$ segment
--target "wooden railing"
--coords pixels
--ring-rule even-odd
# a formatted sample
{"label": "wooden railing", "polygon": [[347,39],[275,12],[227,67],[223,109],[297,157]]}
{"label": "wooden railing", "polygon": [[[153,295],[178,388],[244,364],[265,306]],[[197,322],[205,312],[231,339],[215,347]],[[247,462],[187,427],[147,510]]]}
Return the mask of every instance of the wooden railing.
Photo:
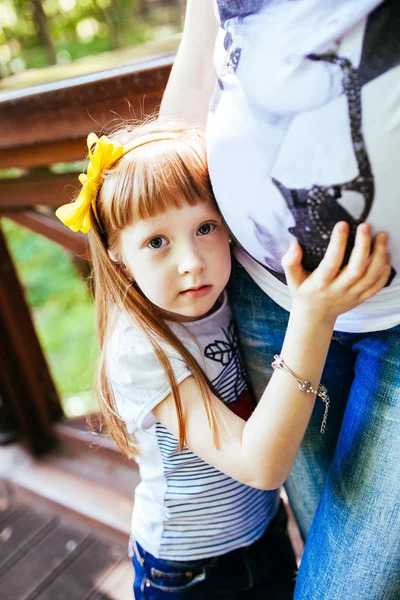
{"label": "wooden railing", "polygon": [[[46,237],[84,258],[88,258],[84,235],[70,232],[53,217],[54,209],[72,197],[77,186],[76,174],[55,174],[49,169],[50,165],[81,160],[86,154],[85,139],[90,131],[100,131],[121,119],[140,119],[157,111],[171,68],[173,56],[162,56],[135,65],[10,93],[0,95],[0,169],[22,168],[25,172],[22,176],[0,180],[0,216],[5,216],[37,233]],[[35,454],[42,453],[51,447],[54,439],[53,423],[62,416],[62,408],[34,328],[30,313],[0,226],[0,331],[1,337],[0,360],[1,393],[4,400],[11,403],[21,435]]]}

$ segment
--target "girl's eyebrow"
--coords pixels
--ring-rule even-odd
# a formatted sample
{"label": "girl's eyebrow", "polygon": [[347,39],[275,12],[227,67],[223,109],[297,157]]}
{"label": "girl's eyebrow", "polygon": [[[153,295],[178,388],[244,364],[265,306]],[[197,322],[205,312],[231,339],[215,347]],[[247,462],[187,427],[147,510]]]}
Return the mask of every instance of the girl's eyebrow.
{"label": "girl's eyebrow", "polygon": [[153,238],[156,237],[166,237],[168,236],[168,232],[162,230],[161,227],[157,227],[138,236],[137,241],[137,242],[139,246],[143,246]]}
{"label": "girl's eyebrow", "polygon": [[166,225],[161,222],[156,222],[158,223],[151,224],[148,219],[144,219],[144,226],[139,228],[136,234],[137,238],[146,238],[154,234],[154,233],[158,234],[162,229],[165,229]]}

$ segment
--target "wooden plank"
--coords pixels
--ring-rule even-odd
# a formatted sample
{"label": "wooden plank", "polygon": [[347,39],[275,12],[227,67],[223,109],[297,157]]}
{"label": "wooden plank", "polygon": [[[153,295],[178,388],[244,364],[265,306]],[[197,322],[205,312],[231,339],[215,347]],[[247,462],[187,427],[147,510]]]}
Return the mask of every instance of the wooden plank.
{"label": "wooden plank", "polygon": [[[9,343],[9,332],[4,325],[0,309],[0,337],[3,341],[0,345],[0,375],[2,383],[3,393],[12,406],[16,416],[19,434],[22,440],[34,454],[39,454],[53,446],[53,437],[47,424],[45,414],[44,398],[38,388],[37,380],[35,387],[30,388],[28,381],[24,377],[24,363],[19,363],[18,351],[16,352],[14,343]],[[5,293],[0,285],[0,302]],[[32,380],[32,373],[28,379]]]}
{"label": "wooden plank", "polygon": [[[8,527],[11,521],[17,519],[22,513],[26,511],[26,506],[19,502],[16,504],[9,501],[6,505],[4,502],[0,511],[0,530],[2,531],[4,527]],[[7,525],[4,524],[7,523]]]}
{"label": "wooden plank", "polygon": [[[122,590],[131,590],[132,573],[127,557],[127,539],[122,544],[113,537],[92,535],[93,528],[89,529],[77,520],[58,516],[50,509],[41,503],[28,506],[18,504],[18,498],[14,497],[12,503],[13,511],[10,517],[0,530],[0,600],[30,600],[42,598],[78,600],[128,598],[132,595],[122,596]],[[104,595],[111,585],[119,594]]]}
{"label": "wooden plank", "polygon": [[25,227],[53,241],[62,247],[70,251],[84,259],[89,261],[89,249],[84,235],[79,232],[74,233],[70,229],[66,227],[59,221],[46,215],[33,210],[27,210],[29,211],[17,212],[3,213],[4,216]]}
{"label": "wooden plank", "polygon": [[[86,135],[78,139],[74,139],[57,142],[48,142],[29,146],[17,147],[10,149],[0,149],[0,169],[6,169],[11,167],[22,168],[32,168],[44,166],[57,162],[69,162],[82,160],[85,155],[87,150],[86,143]],[[97,126],[93,124],[94,129]]]}
{"label": "wooden plank", "polygon": [[14,562],[0,578],[1,600],[22,600],[47,587],[60,571],[65,569],[70,562],[83,551],[83,543],[87,535],[75,527],[60,523],[45,536],[39,543],[29,550],[25,550],[19,562]]}
{"label": "wooden plank", "polygon": [[66,418],[54,425],[54,432],[58,439],[62,440],[64,444],[69,445],[86,453],[88,452],[92,453],[95,451],[97,455],[107,457],[113,464],[117,463],[128,466],[134,469],[138,469],[137,464],[122,453],[111,438],[105,433],[100,431],[99,422],[99,413],[92,413],[88,415],[70,418]]}
{"label": "wooden plank", "polygon": [[[0,525],[1,527],[0,531],[2,532],[5,527],[9,527],[12,523],[20,518],[27,510],[27,506],[21,503],[21,501],[16,502],[11,500],[10,497],[7,502],[3,504],[2,509],[0,513]],[[3,535],[2,542],[6,536]],[[1,532],[0,535],[1,538]]]}
{"label": "wooden plank", "polygon": [[[11,122],[16,129],[14,139],[0,119],[0,127],[2,131],[1,139],[5,146],[6,138],[9,145],[0,150],[0,161],[3,168],[22,166],[17,159],[21,154],[21,148],[30,148],[31,156],[34,152],[34,148],[40,151],[41,145],[55,140],[60,141],[74,137],[82,140],[92,131],[99,133],[105,128],[114,128],[124,120],[140,120],[156,112],[161,102],[162,92],[155,94],[148,94],[144,97],[137,98],[129,96],[108,101],[104,100],[79,107],[73,107],[58,108],[43,114],[26,113],[19,118],[14,114]],[[69,156],[64,152],[63,159],[57,154],[50,156],[48,152],[45,160],[41,160],[38,155],[33,163],[42,165],[56,163],[62,160],[72,160],[76,159],[76,152],[74,147],[73,155]],[[34,166],[27,162],[28,154],[25,154],[24,166]],[[27,131],[32,134],[27,144]],[[21,129],[21,119],[23,123],[23,129]],[[39,124],[43,119],[44,125]],[[31,143],[35,141],[35,147]],[[14,142],[18,142],[18,147]]]}
{"label": "wooden plank", "polygon": [[[122,82],[128,80],[130,93],[136,93],[144,89],[144,80],[147,84],[146,91],[153,92],[158,89],[160,80],[167,76],[173,64],[175,52],[169,52],[135,61],[128,65],[113,67],[104,70],[47,83],[26,87],[16,90],[2,91],[0,95],[0,108],[14,108],[24,102],[33,107],[41,103],[46,108],[53,106],[55,97],[65,100],[70,93],[72,102],[76,105],[81,104],[81,100],[75,93],[70,91],[79,88],[83,94],[88,87],[93,90],[91,97],[96,99],[99,88],[108,98],[115,92],[112,86],[114,81]],[[107,89],[100,88],[103,84],[107,84]],[[62,96],[57,95],[60,91],[64,91]],[[117,84],[120,88],[122,83]]]}
{"label": "wooden plank", "polygon": [[132,491],[131,497],[126,493],[121,493],[113,483],[114,474],[104,467],[104,473],[99,473],[100,481],[91,480],[89,475],[85,476],[85,469],[90,470],[90,462],[86,465],[83,459],[79,464],[77,459],[76,472],[68,472],[67,467],[61,470],[62,461],[55,462],[51,455],[17,472],[11,481],[27,497],[44,498],[48,504],[52,504],[53,509],[79,518],[88,526],[108,532],[126,543],[129,537],[133,499],[133,490],[140,480],[138,470],[134,468],[127,473],[125,469],[121,469]]}
{"label": "wooden plank", "polygon": [[51,422],[62,415],[62,408],[32,322],[29,310],[2,232],[0,227],[0,336],[2,340],[0,347],[0,370],[3,392],[13,407],[20,433],[34,454],[39,454],[54,446],[54,437],[51,431]]}
{"label": "wooden plank", "polygon": [[8,486],[5,481],[0,480],[0,523],[5,520],[8,516],[16,508],[12,504],[12,495]]}
{"label": "wooden plank", "polygon": [[98,582],[97,587],[98,592],[89,599],[91,600],[127,600],[133,597],[133,586],[134,572],[131,560],[127,556],[103,581]]}
{"label": "wooden plank", "polygon": [[[90,131],[100,129],[116,117],[141,119],[144,114],[152,114],[159,104],[171,69],[173,57],[169,56],[141,62],[134,66],[117,69],[47,85],[20,92],[3,95],[0,101],[0,128],[2,132],[0,147],[8,153],[10,149],[42,143],[82,138]],[[6,164],[6,156],[2,156],[2,164]],[[10,153],[10,165],[13,157]]]}
{"label": "wooden plank", "polygon": [[26,507],[21,507],[21,501],[14,498],[12,492],[5,486],[3,482],[0,482],[0,491],[1,489],[0,498],[0,525],[6,521],[10,522],[11,517],[14,513],[15,516],[17,509],[26,510]]}
{"label": "wooden plank", "polygon": [[0,210],[3,212],[18,210],[37,205],[44,205],[51,206],[56,208],[62,204],[69,202],[75,195],[80,186],[77,173],[54,174],[45,169],[39,169],[19,178],[0,180]]}
{"label": "wooden plank", "polygon": [[84,600],[93,593],[93,592],[116,565],[121,561],[120,548],[116,554],[116,548],[99,540],[94,541],[69,564],[65,570],[39,594],[35,595],[35,600]]}
{"label": "wooden plank", "polygon": [[31,458],[18,444],[0,450],[0,479],[2,466],[9,490],[12,504],[19,502],[40,506],[42,511],[67,515],[87,529],[101,533],[122,545],[125,550],[128,544],[135,488],[141,483],[137,464],[123,464],[108,452],[105,456],[102,451],[94,450],[85,445],[82,449],[73,442],[69,444],[59,444],[56,449],[39,460]]}
{"label": "wooden plank", "polygon": [[39,513],[20,507],[6,520],[2,523],[0,535],[0,575],[8,570],[10,564],[20,560],[24,560],[25,552],[56,525],[56,521],[53,517],[49,517]]}
{"label": "wooden plank", "polygon": [[[41,506],[43,511],[50,511],[69,516],[91,531],[101,532],[126,548],[128,544],[134,498],[134,491],[140,482],[139,470],[135,463],[127,465],[115,460],[113,456],[89,448],[85,445],[83,449],[73,442],[69,444],[59,444],[55,450],[38,460],[31,459],[26,451],[21,457],[18,447],[7,447],[4,463],[9,463],[10,467],[4,469],[11,491],[13,505],[18,499],[24,503],[33,503]],[[3,451],[0,449],[0,465],[3,458]],[[16,457],[6,457],[10,452]]]}

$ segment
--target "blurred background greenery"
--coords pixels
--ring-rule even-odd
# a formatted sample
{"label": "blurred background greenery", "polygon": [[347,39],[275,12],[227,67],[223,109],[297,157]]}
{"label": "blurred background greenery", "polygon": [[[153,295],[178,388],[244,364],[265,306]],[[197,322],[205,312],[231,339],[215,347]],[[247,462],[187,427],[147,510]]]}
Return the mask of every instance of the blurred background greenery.
{"label": "blurred background greenery", "polygon": [[96,401],[92,392],[97,353],[93,303],[88,284],[74,265],[73,256],[49,240],[27,230],[6,219],[1,220],[10,251],[18,270],[19,276],[24,288],[26,298],[30,306],[37,333],[46,357],[58,391],[62,399],[65,412],[70,417],[81,415],[96,409]]}
{"label": "blurred background greenery", "polygon": [[28,69],[41,69],[54,65],[64,65],[85,57],[92,57],[101,53],[122,49],[151,41],[165,39],[180,32],[182,28],[185,0],[0,0],[0,77],[4,78],[19,74]]}
{"label": "blurred background greenery", "polygon": [[[6,92],[124,64],[129,64],[138,58],[174,51],[178,45],[186,0],[0,0],[0,96]],[[97,409],[92,391],[97,352],[93,304],[87,283],[75,258],[52,242],[17,225],[6,219],[2,219],[2,225],[34,318],[36,328],[67,416],[77,416]],[[80,165],[57,165],[57,172],[79,169]],[[0,178],[19,176],[16,169],[0,172]]]}

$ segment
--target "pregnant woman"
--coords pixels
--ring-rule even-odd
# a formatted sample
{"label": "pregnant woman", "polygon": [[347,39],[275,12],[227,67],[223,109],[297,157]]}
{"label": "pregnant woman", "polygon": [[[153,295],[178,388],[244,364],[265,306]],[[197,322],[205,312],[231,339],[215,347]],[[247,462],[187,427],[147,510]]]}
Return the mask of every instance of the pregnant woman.
{"label": "pregnant woman", "polygon": [[179,118],[184,121],[207,122],[209,168],[216,200],[238,243],[237,262],[231,281],[230,295],[252,383],[258,396],[271,376],[266,359],[280,349],[288,321],[291,300],[280,261],[291,241],[296,238],[303,248],[305,269],[313,272],[325,254],[334,224],[345,219],[351,231],[345,264],[348,260],[357,225],[366,220],[374,230],[389,233],[392,269],[388,284],[378,295],[338,318],[322,380],[331,395],[330,416],[323,435],[320,431],[323,408],[318,402],[286,487],[302,533],[307,540],[296,586],[296,598],[303,600],[394,600],[400,597],[400,533],[398,524],[400,504],[400,240],[399,236],[400,120],[400,5],[393,0],[242,0],[188,0],[184,33],[160,111],[161,118]]}

